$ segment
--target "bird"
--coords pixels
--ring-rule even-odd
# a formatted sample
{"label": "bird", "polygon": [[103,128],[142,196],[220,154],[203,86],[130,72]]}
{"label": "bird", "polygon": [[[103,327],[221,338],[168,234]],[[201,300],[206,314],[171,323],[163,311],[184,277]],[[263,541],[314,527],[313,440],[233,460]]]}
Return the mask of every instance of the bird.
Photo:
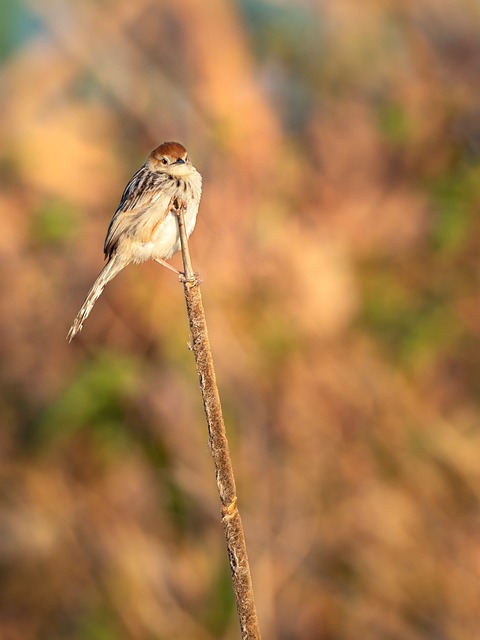
{"label": "bird", "polygon": [[177,142],[164,142],[152,151],[145,162],[129,181],[109,225],[104,244],[104,251],[106,262],[86,297],[67,335],[69,343],[82,328],[92,309],[108,282],[130,263],[137,264],[150,260],[154,260],[178,274],[181,278],[183,274],[167,262],[181,247],[178,223],[175,211],[179,203],[183,204],[186,236],[190,236],[195,226],[202,190],[202,179],[200,174],[193,166],[185,147]]}

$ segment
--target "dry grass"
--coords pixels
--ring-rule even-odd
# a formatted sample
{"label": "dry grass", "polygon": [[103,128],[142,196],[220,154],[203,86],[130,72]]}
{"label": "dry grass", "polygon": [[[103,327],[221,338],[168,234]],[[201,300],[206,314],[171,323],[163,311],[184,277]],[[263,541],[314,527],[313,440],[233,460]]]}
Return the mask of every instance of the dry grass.
{"label": "dry grass", "polygon": [[206,319],[200,291],[200,278],[195,273],[192,266],[184,220],[187,204],[176,201],[176,207],[179,229],[183,266],[184,290],[191,337],[191,349],[194,356],[204,408],[208,432],[208,442],[214,465],[216,482],[220,500],[222,520],[225,536],[233,589],[242,640],[260,640],[260,634],[246,544],[244,530],[239,510],[235,479],[212,356]]}
{"label": "dry grass", "polygon": [[61,639],[237,638],[238,632],[194,367],[187,349],[188,329],[177,280],[154,264],[125,270],[109,287],[74,349],[63,341],[71,319],[101,263],[103,235],[124,185],[151,147],[167,138],[184,141],[206,185],[196,231],[189,242],[209,316],[209,330],[239,491],[263,639],[462,640],[480,635],[478,543],[480,414],[479,173],[480,15],[474,3],[445,0],[291,3],[216,0],[210,3],[156,1],[81,3],[27,1],[28,20],[2,6],[2,24],[19,26],[17,39],[4,47],[1,70],[3,101],[0,129],[0,279],[4,293],[0,298],[0,559],[1,563],[0,636],[6,640]]}

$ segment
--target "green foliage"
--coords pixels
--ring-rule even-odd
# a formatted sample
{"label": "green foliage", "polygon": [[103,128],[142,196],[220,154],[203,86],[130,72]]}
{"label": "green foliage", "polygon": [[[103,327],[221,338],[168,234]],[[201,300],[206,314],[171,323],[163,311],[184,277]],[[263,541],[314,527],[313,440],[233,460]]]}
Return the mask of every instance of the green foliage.
{"label": "green foliage", "polygon": [[126,448],[130,437],[124,426],[124,412],[137,387],[137,379],[139,364],[136,359],[104,351],[79,365],[79,370],[64,390],[45,412],[41,424],[41,434],[44,442],[59,438],[67,438],[75,429],[90,428],[101,444],[108,448]]}
{"label": "green foliage", "polygon": [[210,630],[214,637],[222,637],[233,614],[235,605],[233,594],[230,571],[227,565],[224,565],[219,568],[212,585],[212,589],[202,617],[204,618],[206,627]]}
{"label": "green foliage", "polygon": [[435,291],[435,274],[432,274],[431,286],[427,289],[412,287],[412,283],[408,282],[408,274],[401,278],[395,264],[384,264],[381,269],[377,264],[372,270],[366,270],[364,278],[363,305],[360,321],[390,353],[392,358],[409,365],[422,362],[435,354],[441,346],[442,350],[453,344],[458,334],[458,325],[455,321],[448,297],[448,292]]}
{"label": "green foliage", "polygon": [[242,10],[249,26],[259,55],[270,55],[275,54],[285,61],[289,61],[297,66],[301,63],[305,63],[307,54],[320,44],[319,33],[322,27],[317,23],[313,23],[310,13],[304,7],[257,0],[239,0],[238,4]]}
{"label": "green foliage", "polygon": [[380,131],[388,141],[399,147],[404,147],[408,141],[411,134],[411,124],[403,106],[398,103],[388,103],[380,107],[378,114],[378,120]]}
{"label": "green foliage", "polygon": [[93,613],[85,618],[77,634],[77,637],[87,640],[118,640],[119,636],[117,630],[112,623],[112,617],[111,612],[102,611]]}
{"label": "green foliage", "polygon": [[0,61],[6,58],[14,52],[27,39],[40,30],[40,24],[19,0],[3,0],[0,4]]}
{"label": "green foliage", "polygon": [[35,213],[32,219],[31,233],[34,244],[49,246],[54,246],[61,245],[73,235],[77,226],[77,219],[76,212],[72,205],[57,199],[53,199],[45,202],[41,208]]}
{"label": "green foliage", "polygon": [[441,252],[448,254],[462,249],[467,238],[477,212],[476,208],[480,202],[480,168],[476,165],[467,165],[437,178],[433,183],[430,190],[435,213],[435,222],[432,237],[433,247]]}
{"label": "green foliage", "polygon": [[163,488],[167,496],[166,503],[168,512],[173,525],[178,533],[192,529],[192,517],[193,515],[191,502],[188,497],[178,484],[168,475],[163,476]]}

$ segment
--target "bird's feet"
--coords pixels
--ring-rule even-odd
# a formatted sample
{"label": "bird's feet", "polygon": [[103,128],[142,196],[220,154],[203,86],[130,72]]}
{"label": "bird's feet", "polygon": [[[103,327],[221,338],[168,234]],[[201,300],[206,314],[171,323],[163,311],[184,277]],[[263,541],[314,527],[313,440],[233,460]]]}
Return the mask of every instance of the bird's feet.
{"label": "bird's feet", "polygon": [[187,278],[183,272],[179,272],[179,281],[183,283],[191,283],[193,287],[194,286],[199,286],[203,281],[198,272],[194,272],[193,276]]}

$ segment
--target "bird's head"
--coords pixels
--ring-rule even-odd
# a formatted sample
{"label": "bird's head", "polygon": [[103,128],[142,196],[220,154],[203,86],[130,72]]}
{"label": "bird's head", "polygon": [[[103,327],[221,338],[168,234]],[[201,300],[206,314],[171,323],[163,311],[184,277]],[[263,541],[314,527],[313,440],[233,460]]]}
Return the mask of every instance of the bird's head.
{"label": "bird's head", "polygon": [[187,176],[194,170],[186,150],[179,142],[165,142],[153,150],[148,159],[149,167],[152,171],[159,173],[165,173],[175,177]]}

